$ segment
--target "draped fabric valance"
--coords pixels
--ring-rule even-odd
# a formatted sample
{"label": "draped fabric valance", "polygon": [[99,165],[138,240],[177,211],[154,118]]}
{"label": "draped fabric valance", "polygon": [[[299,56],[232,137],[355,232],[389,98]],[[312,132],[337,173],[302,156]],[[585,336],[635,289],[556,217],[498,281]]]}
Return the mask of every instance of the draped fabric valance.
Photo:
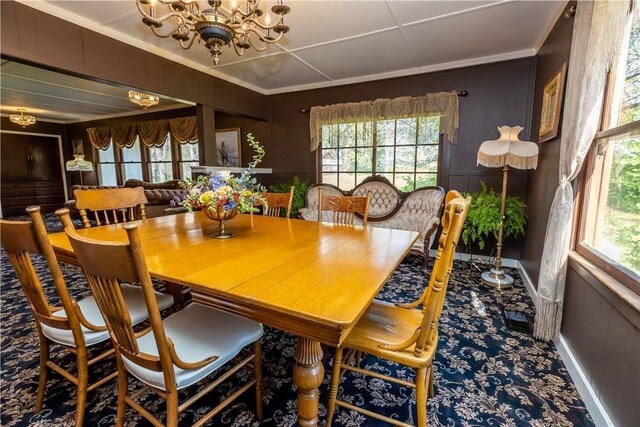
{"label": "draped fabric valance", "polygon": [[198,135],[197,120],[195,116],[190,117],[176,118],[168,120],[172,136],[180,143],[194,143],[198,141]]}
{"label": "draped fabric valance", "polygon": [[457,143],[458,115],[458,96],[456,91],[430,94],[418,97],[403,97],[392,99],[380,99],[355,103],[345,103],[311,108],[310,121],[311,151],[316,150],[320,144],[322,127],[325,125],[415,117],[428,116],[441,116],[441,133],[446,135],[451,143]]}
{"label": "draped fabric valance", "polygon": [[168,138],[167,138],[169,131],[169,122],[166,120],[160,120],[156,121],[147,121],[138,123],[138,133],[142,142],[149,147],[161,147]]}
{"label": "draped fabric valance", "polygon": [[97,149],[106,150],[109,146],[112,139],[116,147],[125,148],[129,148],[133,146],[137,136],[146,145],[150,147],[161,147],[165,142],[169,133],[180,143],[194,143],[198,141],[198,135],[197,120],[195,116],[165,120],[149,121],[125,124],[117,124],[110,127],[106,126],[104,127],[88,128],[87,131],[90,143]]}
{"label": "draped fabric valance", "polygon": [[135,143],[137,134],[137,128],[136,124],[117,124],[111,127],[111,136],[113,141],[115,145],[121,148],[128,148],[132,147]]}
{"label": "draped fabric valance", "polygon": [[90,143],[97,149],[105,150],[109,147],[111,140],[111,127],[98,127],[96,128],[88,128],[87,131]]}

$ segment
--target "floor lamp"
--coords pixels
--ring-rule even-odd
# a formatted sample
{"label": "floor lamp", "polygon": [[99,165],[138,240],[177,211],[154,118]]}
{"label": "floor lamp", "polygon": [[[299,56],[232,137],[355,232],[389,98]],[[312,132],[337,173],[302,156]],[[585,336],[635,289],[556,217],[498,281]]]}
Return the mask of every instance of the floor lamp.
{"label": "floor lamp", "polygon": [[74,159],[67,161],[64,168],[68,171],[78,171],[80,174],[80,184],[83,185],[82,172],[93,172],[93,164],[89,161],[84,159],[84,154],[74,154]]}
{"label": "floor lamp", "polygon": [[502,168],[503,175],[500,214],[501,220],[498,234],[497,251],[494,266],[490,271],[483,272],[481,277],[484,284],[495,287],[499,289],[511,287],[514,279],[502,270],[502,245],[504,216],[507,192],[507,182],[509,168],[524,169],[536,169],[539,149],[536,143],[528,141],[522,141],[517,137],[524,128],[519,126],[499,126],[498,130],[500,134],[499,139],[486,141],[482,143],[478,151],[477,164],[492,168]]}

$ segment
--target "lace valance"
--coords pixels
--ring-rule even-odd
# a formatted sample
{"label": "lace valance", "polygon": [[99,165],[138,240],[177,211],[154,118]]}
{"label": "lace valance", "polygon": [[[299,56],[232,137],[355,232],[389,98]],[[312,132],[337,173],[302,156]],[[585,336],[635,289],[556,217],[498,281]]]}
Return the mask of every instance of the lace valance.
{"label": "lace valance", "polygon": [[445,134],[451,143],[457,143],[458,115],[458,96],[456,91],[428,94],[418,97],[403,97],[392,99],[380,99],[355,103],[345,103],[311,108],[310,121],[311,151],[316,150],[320,144],[322,127],[325,125],[415,117],[428,116],[441,116],[441,133]]}

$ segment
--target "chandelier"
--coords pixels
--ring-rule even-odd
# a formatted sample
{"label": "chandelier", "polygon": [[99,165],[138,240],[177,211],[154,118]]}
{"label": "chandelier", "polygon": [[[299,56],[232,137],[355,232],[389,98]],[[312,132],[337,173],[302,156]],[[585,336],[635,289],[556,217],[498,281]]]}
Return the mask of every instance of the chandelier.
{"label": "chandelier", "polygon": [[13,114],[9,115],[10,121],[19,125],[25,128],[25,127],[36,123],[36,118],[31,115],[25,115],[27,109],[21,108],[17,110],[20,114]]}
{"label": "chandelier", "polygon": [[[201,10],[197,0],[136,0],[137,6],[143,17],[142,22],[149,27],[154,34],[161,38],[173,37],[184,50],[190,49],[196,40],[203,42],[213,57],[214,64],[218,65],[220,56],[228,46],[232,45],[237,55],[243,56],[245,49],[253,48],[258,51],[264,51],[269,44],[277,43],[290,28],[284,24],[284,15],[290,12],[290,8],[283,4],[283,0],[271,7],[271,12],[277,17],[272,25],[272,14],[259,8],[260,0],[230,0],[230,10],[222,8],[222,0],[208,0],[209,8]],[[171,27],[167,30],[159,29],[167,22]]]}
{"label": "chandelier", "polygon": [[158,96],[146,93],[130,90],[128,93],[129,100],[133,103],[143,107],[146,110],[148,107],[156,105],[159,103],[159,98]]}

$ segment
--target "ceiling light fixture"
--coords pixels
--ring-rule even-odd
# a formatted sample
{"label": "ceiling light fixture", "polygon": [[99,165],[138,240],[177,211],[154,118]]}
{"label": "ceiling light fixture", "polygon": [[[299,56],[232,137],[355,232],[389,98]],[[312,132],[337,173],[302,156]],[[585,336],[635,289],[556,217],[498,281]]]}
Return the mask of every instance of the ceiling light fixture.
{"label": "ceiling light fixture", "polygon": [[148,107],[156,105],[159,103],[159,98],[158,96],[146,93],[130,90],[128,93],[129,100],[133,103],[143,107],[145,111]]}
{"label": "ceiling light fixture", "polygon": [[36,123],[36,118],[31,115],[25,115],[26,109],[22,108],[18,109],[19,114],[13,114],[9,115],[10,121],[19,125],[25,128],[25,127]]}
{"label": "ceiling light fixture", "polygon": [[[220,56],[224,51],[226,46],[232,45],[237,55],[243,56],[245,49],[253,48],[258,51],[264,51],[269,44],[277,43],[290,28],[284,24],[284,16],[291,10],[280,0],[271,8],[271,12],[277,17],[275,23],[271,23],[271,14],[259,8],[260,0],[233,0],[229,1],[230,11],[222,8],[222,0],[207,0],[211,8],[201,10],[197,0],[136,0],[137,6],[143,17],[142,22],[149,27],[154,34],[161,38],[171,37],[179,42],[181,47],[186,50],[191,48],[195,40],[202,40],[213,57],[214,64],[218,65]],[[167,22],[171,24],[171,29],[167,31],[158,30]]]}

